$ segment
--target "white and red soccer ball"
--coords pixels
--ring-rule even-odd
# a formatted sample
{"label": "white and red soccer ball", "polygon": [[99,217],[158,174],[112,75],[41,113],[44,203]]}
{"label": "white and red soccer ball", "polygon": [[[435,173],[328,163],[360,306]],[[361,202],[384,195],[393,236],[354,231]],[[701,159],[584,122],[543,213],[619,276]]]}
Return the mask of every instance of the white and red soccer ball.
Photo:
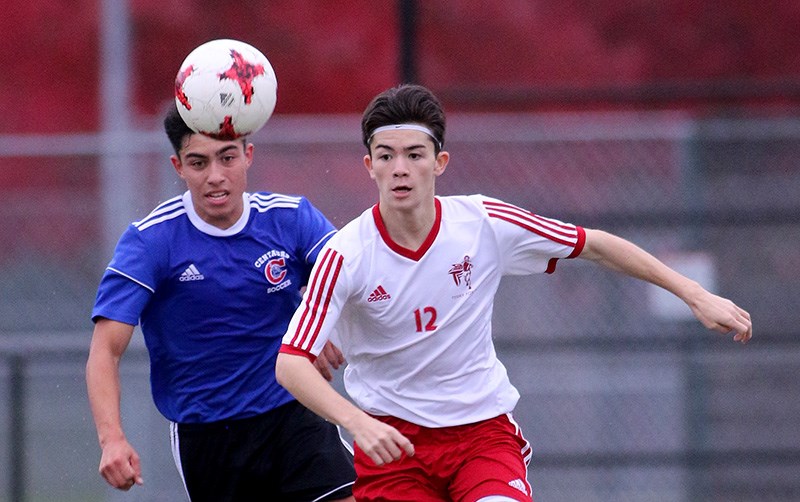
{"label": "white and red soccer ball", "polygon": [[268,59],[258,49],[244,42],[228,39],[220,39],[204,43],[190,52],[183,62],[177,75],[175,85],[175,99],[178,110],[186,125],[195,132],[219,139],[229,140],[252,134],[264,126],[274,112],[277,96],[277,83],[274,71]]}

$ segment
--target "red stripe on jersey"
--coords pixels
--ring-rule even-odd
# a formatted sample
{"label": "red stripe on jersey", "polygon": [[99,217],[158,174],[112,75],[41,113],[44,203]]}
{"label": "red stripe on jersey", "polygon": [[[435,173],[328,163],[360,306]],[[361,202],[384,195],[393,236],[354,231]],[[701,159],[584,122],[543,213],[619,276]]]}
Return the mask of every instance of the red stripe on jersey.
{"label": "red stripe on jersey", "polygon": [[310,350],[318,334],[332,296],[332,292],[343,263],[343,257],[335,251],[327,249],[311,281],[304,310],[291,344],[303,350]]}
{"label": "red stripe on jersey", "polygon": [[578,237],[578,233],[574,225],[565,224],[561,222],[540,216],[514,205],[489,201],[484,201],[484,204],[490,216],[507,221],[542,236],[559,243],[571,246],[575,245]]}
{"label": "red stripe on jersey", "polygon": [[[585,244],[585,230],[581,227],[576,227],[578,235],[578,240],[572,252],[567,257],[567,259],[574,258],[578,256],[582,251]],[[548,262],[548,266],[544,273],[551,274],[555,271],[558,258],[551,258]]]}
{"label": "red stripe on jersey", "polygon": [[320,302],[320,296],[324,290],[326,281],[331,269],[333,256],[335,253],[332,249],[327,249],[314,275],[313,281],[310,286],[305,304],[305,308],[291,344],[307,351],[311,347],[308,343],[310,333],[318,314],[318,310]]}
{"label": "red stripe on jersey", "polygon": [[[295,347],[298,343],[298,338],[305,323],[306,318],[309,314],[311,310],[309,301],[311,297],[309,290],[309,295],[306,295],[306,300],[302,303],[305,307],[302,314],[294,335],[290,343]],[[330,254],[331,250],[326,250],[322,257],[318,259],[319,266],[315,271],[309,282],[308,289],[311,290],[315,289],[320,277],[320,270],[322,270],[322,264],[327,259]]]}
{"label": "red stripe on jersey", "polygon": [[303,330],[307,323],[306,319],[309,315],[314,316],[313,309],[311,305],[312,292],[315,291],[320,280],[321,272],[325,267],[325,263],[332,252],[329,248],[325,252],[322,257],[318,259],[319,266],[315,269],[314,274],[308,284],[308,293],[306,299],[303,303],[305,307],[295,330],[291,343],[292,347],[302,345],[303,338],[305,334]]}
{"label": "red stripe on jersey", "polygon": [[580,255],[585,245],[586,237],[585,229],[577,225],[576,228],[578,235],[577,237],[578,239],[574,249],[570,255],[566,258],[574,258]]}
{"label": "red stripe on jersey", "polygon": [[291,345],[282,344],[280,348],[279,352],[292,355],[298,355],[304,357],[308,359],[313,363],[318,358],[311,353],[300,349]]}

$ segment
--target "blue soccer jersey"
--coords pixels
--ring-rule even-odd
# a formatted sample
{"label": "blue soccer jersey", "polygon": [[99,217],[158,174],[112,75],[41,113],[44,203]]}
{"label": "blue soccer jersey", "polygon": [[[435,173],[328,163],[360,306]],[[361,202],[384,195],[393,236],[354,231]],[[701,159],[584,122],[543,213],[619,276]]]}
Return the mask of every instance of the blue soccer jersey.
{"label": "blue soccer jersey", "polygon": [[225,230],[208,225],[195,212],[187,192],[161,204],[145,218],[130,225],[121,238],[100,283],[92,318],[106,318],[141,327],[150,356],[152,393],[156,406],[167,419],[181,423],[203,423],[225,419],[242,418],[262,413],[293,400],[292,396],[276,382],[274,368],[276,357],[291,316],[300,302],[300,290],[305,284],[319,250],[335,231],[331,223],[305,198],[263,192],[244,195],[244,213],[235,225]]}

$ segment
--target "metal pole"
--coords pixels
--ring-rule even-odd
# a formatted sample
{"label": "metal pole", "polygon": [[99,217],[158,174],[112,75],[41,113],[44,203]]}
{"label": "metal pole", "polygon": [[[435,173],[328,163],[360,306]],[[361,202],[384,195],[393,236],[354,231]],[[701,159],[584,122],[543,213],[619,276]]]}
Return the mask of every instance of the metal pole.
{"label": "metal pole", "polygon": [[416,24],[417,4],[416,0],[399,0],[400,38],[400,75],[402,83],[417,83],[416,55]]}
{"label": "metal pole", "polygon": [[117,238],[131,220],[135,209],[134,199],[137,189],[133,158],[126,149],[130,141],[131,107],[130,90],[131,86],[130,25],[129,6],[127,0],[102,0],[100,27],[101,32],[100,49],[101,53],[100,88],[101,126],[102,130],[101,187],[103,226],[103,250],[105,260],[111,257]]}
{"label": "metal pole", "polygon": [[9,458],[11,463],[10,476],[10,502],[23,502],[27,483],[26,474],[25,427],[25,363],[24,356],[20,354],[14,354],[10,359],[10,396],[9,400],[10,408],[10,427]]}
{"label": "metal pole", "polygon": [[[686,412],[687,463],[685,467],[687,474],[687,500],[702,500],[709,494],[707,482],[707,467],[699,463],[699,456],[693,452],[705,453],[708,448],[708,374],[702,359],[702,352],[701,342],[706,334],[691,320],[684,323],[684,330],[696,336],[690,336],[685,354]],[[705,169],[702,150],[700,132],[694,123],[683,141],[683,155],[681,167],[681,188],[684,211],[695,219],[704,214],[706,207],[705,197],[706,193],[703,173]],[[684,249],[696,250],[701,241],[702,221],[690,221],[682,236]]]}
{"label": "metal pole", "polygon": [[[108,260],[112,256],[118,237],[134,217],[136,197],[139,193],[140,181],[136,174],[135,159],[129,145],[135,140],[131,128],[132,118],[131,83],[131,28],[129,0],[102,0],[101,28],[101,93],[100,97],[102,124],[101,188],[103,224],[102,236],[104,259]],[[109,488],[108,500],[130,500],[130,494]]]}

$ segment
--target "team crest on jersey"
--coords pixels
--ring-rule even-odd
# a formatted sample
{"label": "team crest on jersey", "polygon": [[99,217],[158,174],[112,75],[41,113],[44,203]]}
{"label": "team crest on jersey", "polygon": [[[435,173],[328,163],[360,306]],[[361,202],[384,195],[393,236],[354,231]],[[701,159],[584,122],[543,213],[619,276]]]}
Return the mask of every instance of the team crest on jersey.
{"label": "team crest on jersey", "polygon": [[465,256],[461,262],[453,264],[448,272],[452,277],[457,287],[465,284],[467,288],[471,290],[471,276],[474,265],[472,263],[470,256]]}
{"label": "team crest on jersey", "polygon": [[268,282],[271,286],[267,289],[268,294],[284,289],[292,284],[291,280],[287,278],[288,272],[287,267],[290,255],[284,251],[280,250],[271,250],[257,259],[254,264],[257,268],[264,267],[264,275]]}

